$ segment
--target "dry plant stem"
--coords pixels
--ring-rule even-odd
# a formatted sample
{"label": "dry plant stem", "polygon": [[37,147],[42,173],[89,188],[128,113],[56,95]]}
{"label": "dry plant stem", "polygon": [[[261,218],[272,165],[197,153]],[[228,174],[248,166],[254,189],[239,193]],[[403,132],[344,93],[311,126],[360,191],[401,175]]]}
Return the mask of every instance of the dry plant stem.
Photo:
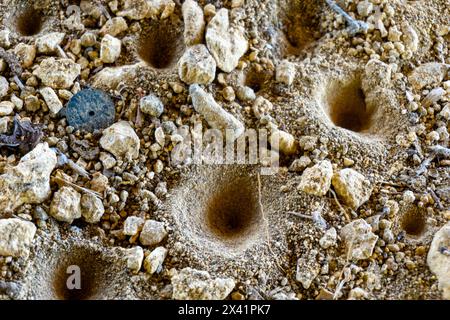
{"label": "dry plant stem", "polygon": [[449,158],[450,156],[450,148],[448,148],[438,145],[437,145],[429,148],[431,152],[437,156],[442,157]]}
{"label": "dry plant stem", "polygon": [[[348,249],[344,266],[342,269],[338,279],[339,280],[341,279],[343,274],[345,270],[349,265],[350,257],[352,251],[354,239],[354,237],[353,237],[350,243],[350,245]],[[338,285],[333,296],[333,299],[336,300],[343,287],[345,283],[346,282],[350,280],[345,277]]]}
{"label": "dry plant stem", "polygon": [[57,45],[56,47],[58,54],[61,58],[67,58],[67,55],[61,47],[62,46]]}
{"label": "dry plant stem", "polygon": [[101,199],[103,199],[102,195],[99,193],[95,191],[79,186],[73,183],[62,178],[56,177],[52,177],[52,180],[58,183],[65,184],[63,185],[68,185],[79,191],[91,194]]}
{"label": "dry plant stem", "polygon": [[439,210],[443,210],[444,208],[441,203],[439,198],[436,194],[433,189],[429,188],[427,188],[427,189],[431,195],[437,206]]}
{"label": "dry plant stem", "polygon": [[340,209],[341,211],[344,215],[348,223],[349,222],[352,220],[344,208],[340,203],[335,192],[331,189],[329,189],[330,192],[333,196],[336,203]]}
{"label": "dry plant stem", "polygon": [[347,22],[349,26],[349,30],[351,34],[355,34],[363,32],[366,32],[368,29],[368,25],[364,21],[356,20],[353,18],[338,5],[337,5],[335,1],[331,0],[326,0],[326,2],[330,7],[332,10],[341,15],[342,15]]}
{"label": "dry plant stem", "polygon": [[274,257],[275,258],[274,260],[279,269],[285,273],[287,272],[282,268],[278,262],[278,258],[277,257],[273,251],[270,241],[270,236],[267,217],[266,218],[262,202],[261,181],[260,175],[258,172],[257,176],[258,184],[258,200],[260,207],[262,217],[264,221],[266,237],[267,244],[269,249],[271,253]]}

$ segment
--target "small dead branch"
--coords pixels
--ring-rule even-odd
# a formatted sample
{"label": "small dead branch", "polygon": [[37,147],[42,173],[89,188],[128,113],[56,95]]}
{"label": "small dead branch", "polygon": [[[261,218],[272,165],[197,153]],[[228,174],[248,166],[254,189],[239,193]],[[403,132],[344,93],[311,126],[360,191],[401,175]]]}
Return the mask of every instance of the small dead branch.
{"label": "small dead branch", "polygon": [[350,223],[351,219],[347,212],[344,208],[340,203],[335,192],[331,189],[329,189],[330,193],[332,194],[335,201],[341,211],[344,215],[348,223],[349,221]]}
{"label": "small dead branch", "polygon": [[51,177],[52,181],[58,183],[58,184],[67,185],[72,187],[80,192],[83,192],[91,194],[101,199],[103,199],[102,195],[99,193],[95,191],[79,186],[69,181],[59,177]]}
{"label": "small dead branch", "polygon": [[291,214],[300,218],[312,220],[317,227],[323,230],[327,230],[327,224],[326,220],[322,217],[321,213],[323,206],[322,207],[318,209],[313,211],[311,215],[307,215],[300,213],[292,211],[285,212],[288,214]]}

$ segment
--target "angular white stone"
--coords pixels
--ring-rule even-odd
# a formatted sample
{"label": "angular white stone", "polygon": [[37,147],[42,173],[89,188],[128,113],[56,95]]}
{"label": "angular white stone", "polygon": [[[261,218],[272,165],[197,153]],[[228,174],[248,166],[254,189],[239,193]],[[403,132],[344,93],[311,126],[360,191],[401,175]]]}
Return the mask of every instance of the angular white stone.
{"label": "angular white stone", "polygon": [[193,0],[185,0],[182,6],[182,11],[184,23],[184,38],[185,44],[189,46],[202,43],[204,34],[205,26],[204,15],[203,11],[197,2]]}
{"label": "angular white stone", "polygon": [[248,48],[248,42],[240,29],[230,27],[229,18],[229,13],[227,9],[221,8],[208,24],[206,32],[206,43],[209,50],[216,61],[219,68],[226,72],[230,72],[236,68],[240,59],[246,52]]}
{"label": "angular white stone", "polygon": [[349,257],[354,260],[361,260],[368,259],[373,253],[378,237],[373,233],[370,225],[363,219],[359,219],[353,221],[346,225],[341,229],[341,236],[347,247]]}
{"label": "angular white stone", "polygon": [[103,130],[103,134],[100,140],[100,144],[102,148],[110,152],[117,158],[125,157],[127,159],[132,159],[137,158],[139,154],[140,142],[139,138],[129,123],[125,121],[120,121]]}
{"label": "angular white stone", "polygon": [[245,128],[243,124],[231,114],[226,111],[216,102],[211,94],[207,93],[197,84],[194,84],[190,86],[189,92],[192,99],[193,106],[196,111],[201,114],[212,128],[221,130],[224,134],[228,133],[230,139],[234,141],[236,139],[244,133]]}
{"label": "angular white stone", "polygon": [[43,60],[33,74],[39,78],[45,86],[48,86],[54,89],[65,89],[70,88],[73,84],[75,80],[80,74],[81,70],[81,66],[70,59],[56,59],[51,57]]}
{"label": "angular white stone", "polygon": [[0,213],[12,211],[23,204],[28,203],[41,203],[50,195],[50,175],[57,162],[57,158],[55,152],[50,149],[47,143],[40,143],[32,151],[25,155],[15,167],[7,167],[4,174],[0,175]]}
{"label": "angular white stone", "polygon": [[59,45],[61,44],[64,39],[65,35],[64,33],[58,32],[51,32],[53,33],[46,34],[36,39],[36,42],[35,42],[37,50],[38,53],[47,54],[54,53]]}
{"label": "angular white stone", "polygon": [[140,271],[144,257],[144,252],[141,246],[135,246],[135,247],[127,249],[126,248],[126,253],[125,255],[127,263],[127,268],[131,270],[133,273],[137,273]]}
{"label": "angular white stone", "polygon": [[27,249],[30,244],[31,244],[36,232],[36,226],[31,222],[15,218],[10,218],[8,219],[0,219],[0,256],[12,256],[17,257],[23,254]]}
{"label": "angular white stone", "polygon": [[140,217],[132,216],[128,216],[130,217],[127,217],[124,223],[123,230],[123,234],[125,235],[132,236],[136,235],[144,224],[144,219]]}
{"label": "angular white stone", "polygon": [[121,43],[120,39],[118,39],[108,34],[103,37],[103,38],[101,42],[100,53],[100,59],[105,63],[113,63],[119,58],[121,51]]}
{"label": "angular white stone", "polygon": [[172,298],[178,300],[224,300],[231,292],[235,286],[235,281],[230,278],[212,278],[208,272],[196,270],[188,267],[183,269],[173,276],[171,280],[173,288],[173,293]]}
{"label": "angular white stone", "polygon": [[63,107],[63,105],[59,98],[53,89],[49,87],[45,87],[39,90],[50,111],[53,115],[57,114]]}
{"label": "angular white stone", "polygon": [[84,193],[81,198],[81,213],[85,220],[89,223],[98,223],[105,212],[102,200],[94,195],[89,193]]}
{"label": "angular white stone", "polygon": [[50,206],[50,210],[49,214],[57,220],[63,222],[72,223],[76,219],[81,218],[81,207],[80,202],[81,196],[76,190],[71,187],[64,186],[54,193],[52,201]]}
{"label": "angular white stone", "polygon": [[330,187],[333,174],[333,170],[331,162],[328,160],[324,160],[320,162],[309,168],[306,168],[303,173],[299,184],[298,189],[308,194],[319,196],[324,196],[328,191]]}
{"label": "angular white stone", "polygon": [[372,187],[370,182],[361,174],[354,170],[350,168],[346,168],[341,170],[333,175],[332,184],[336,192],[346,205],[350,206],[351,208],[355,210],[361,206],[364,203],[368,201],[372,192]]}
{"label": "angular white stone", "polygon": [[152,220],[147,220],[144,224],[143,228],[140,235],[140,241],[143,245],[150,246],[155,245],[159,243],[166,237],[167,233],[167,232],[164,226],[164,223],[158,221]]}
{"label": "angular white stone", "polygon": [[157,247],[146,257],[144,263],[144,267],[149,274],[153,274],[159,270],[161,268],[168,251],[166,248],[162,247]]}
{"label": "angular white stone", "polygon": [[189,47],[185,52],[180,59],[178,63],[178,72],[180,79],[184,82],[188,84],[208,84],[212,82],[215,78],[216,66],[216,62],[209,52],[207,48],[202,44]]}

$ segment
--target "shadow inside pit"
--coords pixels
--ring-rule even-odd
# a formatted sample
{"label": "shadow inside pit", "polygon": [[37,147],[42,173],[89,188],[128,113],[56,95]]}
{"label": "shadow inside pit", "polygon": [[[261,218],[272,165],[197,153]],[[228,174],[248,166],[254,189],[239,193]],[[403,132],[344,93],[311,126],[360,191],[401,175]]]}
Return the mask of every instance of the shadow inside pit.
{"label": "shadow inside pit", "polygon": [[358,133],[369,132],[372,126],[372,121],[373,111],[366,105],[365,96],[361,87],[361,82],[359,78],[354,78],[353,80],[342,83],[338,81],[332,82],[328,87],[325,96],[326,113],[332,122],[337,126]]}
{"label": "shadow inside pit", "polygon": [[15,24],[17,32],[23,36],[32,36],[38,34],[42,30],[44,22],[43,14],[39,11],[33,8],[32,4],[26,4],[23,8],[18,10],[17,14],[15,16]]}
{"label": "shadow inside pit", "polygon": [[58,265],[53,278],[53,288],[57,299],[62,300],[88,300],[95,297],[101,285],[102,278],[101,269],[102,262],[97,258],[95,254],[84,254],[80,256],[74,256]]}
{"label": "shadow inside pit", "polygon": [[174,66],[181,56],[184,49],[183,34],[179,27],[173,25],[170,21],[163,20],[161,21],[151,21],[143,30],[138,41],[138,45],[137,52],[140,58],[150,66],[156,69],[168,69]]}
{"label": "shadow inside pit", "polygon": [[218,237],[224,240],[231,240],[245,236],[253,224],[257,223],[260,218],[260,210],[257,195],[248,177],[226,182],[221,188],[212,194],[206,205],[205,212],[206,219],[209,231]]}
{"label": "shadow inside pit", "polygon": [[426,214],[426,210],[421,208],[411,207],[402,214],[400,220],[400,226],[403,231],[410,237],[415,238],[419,238],[426,232],[427,228]]}
{"label": "shadow inside pit", "polygon": [[126,290],[128,281],[127,272],[124,260],[121,256],[92,245],[68,244],[64,244],[40,246],[34,255],[33,264],[28,272],[25,280],[29,286],[26,295],[27,299],[50,300],[94,300],[109,299],[123,296],[127,296]]}

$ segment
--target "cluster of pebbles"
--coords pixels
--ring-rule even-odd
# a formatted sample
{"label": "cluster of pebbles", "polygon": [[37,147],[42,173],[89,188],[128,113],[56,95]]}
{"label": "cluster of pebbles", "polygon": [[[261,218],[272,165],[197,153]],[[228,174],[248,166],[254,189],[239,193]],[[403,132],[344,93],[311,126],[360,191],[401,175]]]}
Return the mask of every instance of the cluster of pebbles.
{"label": "cluster of pebbles", "polygon": [[[450,7],[447,0],[416,1],[358,0],[323,1],[309,0],[80,0],[0,0],[0,299],[450,299],[450,157],[449,134],[450,106]],[[281,165],[274,175],[261,175],[259,165],[232,164],[220,165],[195,163],[189,156],[177,164],[170,156],[184,140],[183,132],[193,132],[199,123],[201,130],[213,129],[226,133],[234,141],[248,129],[265,129],[274,148],[270,152]],[[69,289],[65,283],[74,265],[80,268],[82,289]]]}

